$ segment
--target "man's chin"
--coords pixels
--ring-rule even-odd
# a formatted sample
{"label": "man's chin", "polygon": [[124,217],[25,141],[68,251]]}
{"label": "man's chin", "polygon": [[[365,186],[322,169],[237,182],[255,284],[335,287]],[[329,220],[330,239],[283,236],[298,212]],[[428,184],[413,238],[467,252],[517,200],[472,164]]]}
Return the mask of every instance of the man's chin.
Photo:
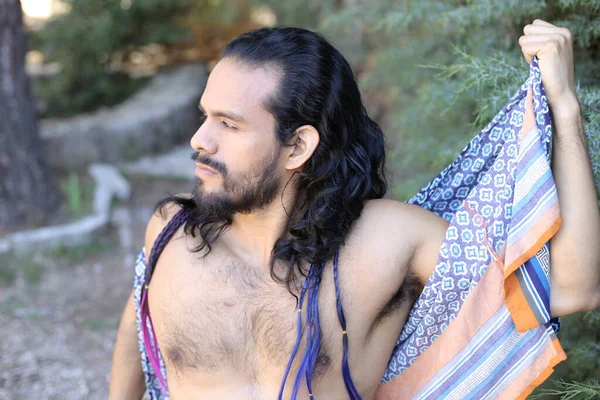
{"label": "man's chin", "polygon": [[213,184],[208,184],[202,180],[196,178],[196,183],[195,187],[194,194],[200,197],[211,197],[223,196],[224,192],[221,185],[216,186]]}
{"label": "man's chin", "polygon": [[208,190],[205,188],[197,188],[193,194],[193,197],[199,207],[201,204],[214,203],[225,203],[228,199],[223,196],[219,191],[215,190]]}

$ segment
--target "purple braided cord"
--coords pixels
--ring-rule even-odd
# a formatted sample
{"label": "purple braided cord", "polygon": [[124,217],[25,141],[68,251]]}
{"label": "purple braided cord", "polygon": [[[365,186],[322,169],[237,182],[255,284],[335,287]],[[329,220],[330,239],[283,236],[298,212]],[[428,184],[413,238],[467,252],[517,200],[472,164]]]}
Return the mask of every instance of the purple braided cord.
{"label": "purple braided cord", "polygon": [[[149,259],[149,264],[146,269],[142,289],[141,312],[141,322],[144,345],[146,351],[151,365],[164,390],[168,392],[168,386],[165,378],[162,373],[160,365],[157,339],[150,314],[147,298],[148,290],[148,286],[158,258],[166,246],[172,236],[187,219],[189,212],[187,209],[181,209],[168,223],[166,227],[161,232],[153,245]],[[152,332],[151,343],[147,323],[149,324]]]}
{"label": "purple braided cord", "polygon": [[318,307],[319,283],[324,266],[320,264],[319,268],[319,272],[315,273],[313,277],[313,282],[309,294],[307,316],[308,323],[310,327],[307,330],[307,341],[308,347],[306,357],[307,366],[305,374],[306,376],[306,383],[310,398],[313,399],[312,379],[321,343],[321,331]]}
{"label": "purple braided cord", "polygon": [[295,359],[299,346],[302,335],[302,308],[304,300],[305,293],[309,282],[307,277],[303,283],[302,289],[299,300],[297,308],[297,335],[295,343],[289,360],[285,370],[284,375],[278,396],[278,400],[282,400],[283,393],[288,376],[294,359]]}
{"label": "purple braided cord", "polygon": [[346,322],[342,304],[340,294],[340,289],[338,275],[338,269],[339,253],[336,252],[333,265],[333,271],[336,297],[338,318],[343,332],[343,350],[342,373],[347,391],[352,400],[358,399],[362,399],[354,384],[350,371],[348,360],[348,336],[346,328]]}
{"label": "purple braided cord", "polygon": [[[291,400],[296,400],[299,390],[303,375],[305,375],[307,366],[306,360],[308,351],[310,347],[310,343],[307,343],[307,348],[306,348],[302,359],[297,372],[292,391]],[[311,304],[309,303],[310,299],[310,294],[312,293],[312,289],[311,285],[313,273],[313,267],[312,264],[308,275],[304,281],[308,281],[309,296],[307,300],[307,323],[308,321],[308,314]],[[301,331],[303,326],[300,326]]]}
{"label": "purple braided cord", "polygon": [[[300,300],[299,310],[301,309],[306,289],[310,290],[307,297],[306,314],[307,325],[306,334],[307,347],[297,372],[290,400],[297,400],[299,389],[304,374],[310,399],[315,399],[312,389],[312,380],[321,344],[321,331],[318,308],[319,286],[324,265],[312,266],[304,282]],[[348,342],[345,318],[340,295],[340,289],[338,275],[338,263],[339,253],[336,252],[333,267],[335,289],[338,317],[343,333],[343,352],[342,373],[347,392],[352,400],[363,400],[353,382],[348,361]],[[278,399],[282,400],[283,391],[292,363],[295,358],[303,332],[301,313],[298,313],[297,336],[293,351],[288,363],[281,386]]]}

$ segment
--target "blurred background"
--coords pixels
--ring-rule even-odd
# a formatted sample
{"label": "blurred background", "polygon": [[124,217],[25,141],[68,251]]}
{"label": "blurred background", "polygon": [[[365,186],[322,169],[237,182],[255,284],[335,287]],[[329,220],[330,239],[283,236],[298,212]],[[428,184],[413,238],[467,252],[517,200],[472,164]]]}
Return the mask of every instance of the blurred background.
{"label": "blurred background", "polygon": [[[354,67],[369,115],[383,127],[388,143],[389,197],[406,201],[452,160],[475,133],[491,119],[526,79],[529,72],[517,42],[524,26],[537,18],[571,29],[574,37],[576,78],[596,180],[600,184],[600,0],[417,0],[20,0],[5,0],[0,4],[0,399],[106,399],[111,355],[120,315],[132,287],[135,258],[143,246],[145,228],[155,203],[165,195],[191,191],[194,167],[188,142],[199,123],[197,105],[208,76],[225,44],[239,34],[262,26],[291,25],[318,31],[338,47]],[[600,398],[600,313],[600,309],[564,318],[559,337],[569,357],[534,397],[586,399]]]}

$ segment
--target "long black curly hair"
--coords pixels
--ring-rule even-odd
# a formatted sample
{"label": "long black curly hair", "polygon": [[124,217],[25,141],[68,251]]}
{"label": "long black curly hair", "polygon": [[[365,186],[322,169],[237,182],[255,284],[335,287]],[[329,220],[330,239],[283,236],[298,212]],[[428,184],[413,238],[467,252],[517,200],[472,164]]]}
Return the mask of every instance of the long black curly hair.
{"label": "long black curly hair", "polygon": [[[367,115],[353,71],[344,56],[320,34],[305,29],[289,27],[267,27],[244,33],[229,43],[222,52],[222,58],[230,58],[252,68],[274,65],[283,71],[276,92],[266,99],[264,106],[275,117],[277,138],[282,145],[289,142],[297,128],[303,125],[311,125],[319,132],[320,140],[313,154],[299,174],[296,187],[305,193],[305,203],[296,210],[296,216],[289,218],[287,234],[277,240],[272,251],[270,270],[272,278],[282,283],[294,294],[291,288],[298,278],[307,274],[306,265],[325,263],[333,258],[338,248],[343,245],[354,221],[359,218],[366,200],[384,197],[387,187],[384,170],[385,156],[385,139],[380,127]],[[190,211],[183,230],[195,237],[197,231],[203,241],[193,252],[205,251],[206,256],[211,250],[211,246],[231,224],[231,218],[206,214],[195,205],[194,200],[172,195],[158,202],[154,211],[161,210],[168,203],[176,203]],[[287,266],[284,277],[275,271],[275,263],[279,259]]]}

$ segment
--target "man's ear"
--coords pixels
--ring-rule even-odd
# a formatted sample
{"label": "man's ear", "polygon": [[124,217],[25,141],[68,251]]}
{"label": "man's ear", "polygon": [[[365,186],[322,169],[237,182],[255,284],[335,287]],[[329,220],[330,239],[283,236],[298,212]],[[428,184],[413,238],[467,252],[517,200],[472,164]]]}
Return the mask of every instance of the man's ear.
{"label": "man's ear", "polygon": [[313,154],[317,147],[320,139],[318,131],[311,125],[305,125],[298,128],[291,140],[289,147],[290,150],[287,157],[285,167],[289,170],[295,170],[301,168]]}

